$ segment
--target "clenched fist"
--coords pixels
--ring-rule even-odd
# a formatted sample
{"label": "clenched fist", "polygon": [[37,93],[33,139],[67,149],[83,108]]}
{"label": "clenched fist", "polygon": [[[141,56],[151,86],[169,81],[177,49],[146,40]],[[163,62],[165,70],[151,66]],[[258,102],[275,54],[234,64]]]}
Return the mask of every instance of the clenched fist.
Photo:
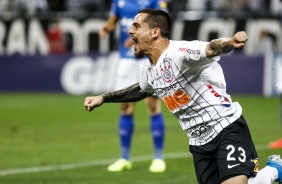
{"label": "clenched fist", "polygon": [[85,98],[84,107],[85,107],[87,111],[91,111],[96,107],[98,107],[102,105],[104,100],[104,99],[101,95],[99,96],[93,96],[87,97]]}
{"label": "clenched fist", "polygon": [[239,31],[241,32],[238,32],[234,35],[230,41],[231,45],[235,48],[239,48],[243,47],[245,43],[248,39],[248,35],[243,31]]}

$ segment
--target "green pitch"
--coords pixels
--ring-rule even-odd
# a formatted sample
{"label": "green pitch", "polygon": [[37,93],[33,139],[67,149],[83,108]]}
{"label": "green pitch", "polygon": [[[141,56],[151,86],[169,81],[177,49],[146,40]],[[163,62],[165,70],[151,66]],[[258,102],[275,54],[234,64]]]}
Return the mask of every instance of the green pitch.
{"label": "green pitch", "polygon": [[[153,184],[165,184],[182,183],[197,184],[191,156],[188,150],[188,139],[185,133],[181,129],[176,118],[169,114],[168,110],[163,107],[166,124],[166,133],[165,156],[167,164],[167,172],[160,174],[151,174],[148,170],[153,151],[149,125],[149,119],[143,102],[137,103],[135,132],[131,156],[133,160],[133,170],[120,173],[109,173],[106,169],[107,165],[119,157],[119,143],[117,131],[118,126],[119,104],[106,104],[90,113],[83,108],[84,96],[72,96],[64,94],[20,93],[10,94],[0,93],[0,183],[7,184],[128,184],[142,184],[146,183]],[[260,158],[260,167],[264,167],[267,156],[271,154],[281,154],[282,150],[267,150],[267,143],[282,137],[282,125],[279,118],[279,98],[265,98],[261,96],[247,96],[237,95],[233,97],[233,101],[239,101],[243,108],[243,112],[249,124]]]}

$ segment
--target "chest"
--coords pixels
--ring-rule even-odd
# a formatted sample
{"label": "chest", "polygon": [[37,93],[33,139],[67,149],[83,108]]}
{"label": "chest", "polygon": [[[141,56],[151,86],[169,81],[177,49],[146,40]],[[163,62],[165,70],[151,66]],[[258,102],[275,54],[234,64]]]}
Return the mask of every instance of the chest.
{"label": "chest", "polygon": [[157,93],[158,95],[162,95],[164,93],[177,90],[180,86],[179,84],[180,84],[184,77],[184,75],[187,71],[187,69],[182,66],[181,62],[175,62],[176,60],[171,57],[166,57],[158,61],[158,63],[154,66],[149,67],[148,71],[147,72],[147,78],[148,82]]}
{"label": "chest", "polygon": [[199,88],[200,85],[202,85],[201,68],[202,67],[196,67],[192,64],[187,62],[187,60],[180,54],[176,55],[167,55],[163,58],[159,60],[157,64],[148,68],[147,73],[147,81],[154,90],[158,96],[162,98],[168,94],[173,95],[177,93],[178,95],[179,91],[184,91],[192,94],[195,88]]}

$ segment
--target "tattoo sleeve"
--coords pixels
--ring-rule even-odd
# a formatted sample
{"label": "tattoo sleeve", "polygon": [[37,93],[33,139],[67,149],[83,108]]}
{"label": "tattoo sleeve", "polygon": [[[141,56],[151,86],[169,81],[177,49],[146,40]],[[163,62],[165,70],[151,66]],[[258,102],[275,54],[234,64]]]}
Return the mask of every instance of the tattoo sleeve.
{"label": "tattoo sleeve", "polygon": [[208,49],[206,51],[206,55],[211,58],[212,57],[217,56],[223,53],[228,53],[233,50],[233,47],[230,42],[230,38],[220,38],[218,39],[212,40],[208,45]]}
{"label": "tattoo sleeve", "polygon": [[153,95],[153,93],[147,93],[143,91],[140,87],[138,83],[135,84],[130,86],[126,88],[116,91],[104,94],[102,94],[102,95],[104,99],[104,103],[111,102],[136,102],[141,100],[145,98]]}

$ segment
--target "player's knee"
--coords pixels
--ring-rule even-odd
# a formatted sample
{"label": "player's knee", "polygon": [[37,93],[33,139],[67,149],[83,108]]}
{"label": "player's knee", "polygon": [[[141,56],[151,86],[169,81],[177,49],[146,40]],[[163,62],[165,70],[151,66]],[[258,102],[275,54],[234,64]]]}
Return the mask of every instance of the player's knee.
{"label": "player's knee", "polygon": [[122,113],[128,115],[135,113],[134,112],[134,103],[121,103],[121,104],[120,108]]}
{"label": "player's knee", "polygon": [[236,183],[241,184],[246,184],[248,183],[248,179],[247,176],[243,175],[237,175],[239,176],[235,176],[226,180],[221,183],[222,184],[232,184]]}
{"label": "player's knee", "polygon": [[151,115],[157,114],[161,112],[161,107],[159,102],[157,101],[151,101],[151,102],[147,104],[148,110]]}

